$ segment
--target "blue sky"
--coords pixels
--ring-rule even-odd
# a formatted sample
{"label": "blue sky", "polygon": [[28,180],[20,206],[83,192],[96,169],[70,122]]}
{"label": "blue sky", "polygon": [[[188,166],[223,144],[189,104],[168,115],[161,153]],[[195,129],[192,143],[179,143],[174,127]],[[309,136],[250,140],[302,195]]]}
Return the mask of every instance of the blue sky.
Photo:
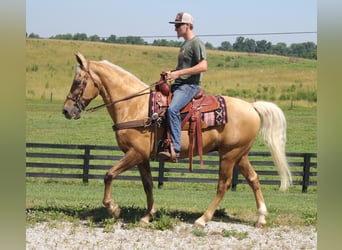
{"label": "blue sky", "polygon": [[[279,42],[284,42],[289,45],[293,43],[312,42],[317,43],[317,34],[258,35],[254,36],[248,34],[299,32],[317,32],[317,0],[311,0],[240,0],[236,1],[226,0],[177,0],[169,1],[147,0],[143,1],[131,0],[118,1],[110,0],[60,0],[56,1],[40,0],[26,0],[26,29],[28,34],[33,33],[37,34],[41,37],[50,37],[58,34],[77,33],[85,33],[89,36],[94,35],[105,37],[112,35],[121,36],[168,36],[153,39],[143,38],[150,43],[154,39],[160,39],[177,40],[173,25],[167,23],[175,18],[177,12],[182,11],[188,12],[193,15],[195,22],[195,33],[199,35],[244,34],[243,37],[253,39],[257,41],[264,39],[275,44]],[[202,36],[202,41],[218,46],[224,41],[235,42],[237,36],[228,36],[212,37]]]}

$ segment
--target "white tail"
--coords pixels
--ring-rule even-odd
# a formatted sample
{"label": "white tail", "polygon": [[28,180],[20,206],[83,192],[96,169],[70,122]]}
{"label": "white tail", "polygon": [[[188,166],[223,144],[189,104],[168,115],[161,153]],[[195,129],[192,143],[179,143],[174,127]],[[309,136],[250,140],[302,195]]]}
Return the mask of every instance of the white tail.
{"label": "white tail", "polygon": [[276,105],[270,102],[261,101],[253,102],[253,106],[258,113],[261,119],[261,125],[260,132],[262,136],[264,141],[267,143],[281,179],[280,190],[284,191],[287,190],[292,183],[292,178],[288,163],[286,157],[285,147],[286,141],[286,120],[283,111]]}

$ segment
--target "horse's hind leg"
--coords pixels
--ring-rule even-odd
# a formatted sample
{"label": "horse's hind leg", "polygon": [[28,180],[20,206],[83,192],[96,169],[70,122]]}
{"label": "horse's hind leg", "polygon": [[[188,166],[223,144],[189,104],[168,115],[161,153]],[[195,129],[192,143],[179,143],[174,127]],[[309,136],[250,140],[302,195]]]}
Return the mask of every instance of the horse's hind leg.
{"label": "horse's hind leg", "polygon": [[220,203],[226,192],[227,192],[231,185],[233,169],[235,162],[221,158],[220,161],[219,177],[217,189],[216,196],[210,205],[202,216],[195,221],[195,226],[200,227],[204,227],[207,222],[211,220],[213,216],[216,209]]}
{"label": "horse's hind leg", "polygon": [[267,208],[266,207],[261,189],[261,184],[260,186],[259,178],[257,174],[250,163],[248,159],[248,155],[244,155],[241,159],[237,164],[237,168],[238,167],[240,172],[246,179],[252,189],[254,193],[255,198],[258,211],[258,219],[255,225],[257,227],[261,227],[265,225],[266,223]]}
{"label": "horse's hind leg", "polygon": [[150,163],[148,160],[138,165],[139,170],[141,177],[143,185],[147,200],[147,210],[146,214],[140,221],[143,223],[149,223],[150,221],[153,217],[156,212],[154,205],[153,190],[153,183],[150,165]]}

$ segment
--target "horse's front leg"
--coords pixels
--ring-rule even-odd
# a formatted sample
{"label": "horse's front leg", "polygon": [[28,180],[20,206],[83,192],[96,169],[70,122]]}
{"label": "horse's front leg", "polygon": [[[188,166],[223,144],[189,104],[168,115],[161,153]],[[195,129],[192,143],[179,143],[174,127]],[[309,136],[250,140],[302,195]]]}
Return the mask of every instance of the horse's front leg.
{"label": "horse's front leg", "polygon": [[111,191],[112,183],[113,179],[123,172],[131,168],[136,165],[141,163],[141,156],[138,154],[133,150],[129,150],[125,155],[124,157],[120,159],[120,161],[115,164],[112,168],[108,170],[104,178],[104,182],[105,186],[104,192],[103,203],[107,210],[109,214],[110,214],[116,217],[119,217],[120,213],[120,209],[118,205],[114,203],[114,202],[111,196]]}
{"label": "horse's front leg", "polygon": [[140,172],[141,178],[146,196],[147,200],[147,210],[145,216],[140,219],[140,222],[145,223],[149,223],[153,217],[155,215],[156,211],[154,204],[153,191],[153,182],[149,160],[147,160],[142,163],[138,165],[139,170]]}

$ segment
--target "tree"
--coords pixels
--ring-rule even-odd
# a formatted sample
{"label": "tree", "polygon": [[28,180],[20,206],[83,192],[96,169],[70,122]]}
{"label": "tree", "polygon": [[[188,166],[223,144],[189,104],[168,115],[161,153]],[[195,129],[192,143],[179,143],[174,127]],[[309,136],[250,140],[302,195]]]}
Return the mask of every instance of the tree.
{"label": "tree", "polygon": [[146,44],[146,43],[141,37],[135,36],[129,36],[125,38],[127,44],[142,45]]}
{"label": "tree", "polygon": [[115,35],[110,35],[106,40],[106,42],[111,43],[116,43],[116,39],[117,40]]}
{"label": "tree", "polygon": [[219,46],[218,50],[227,51],[232,51],[233,49],[233,47],[230,42],[226,41],[224,41],[223,43],[222,41],[220,48]]}
{"label": "tree", "polygon": [[215,49],[213,45],[211,43],[207,42],[205,44],[205,48],[207,49],[214,50]]}
{"label": "tree", "polygon": [[84,41],[88,40],[87,35],[84,33],[76,33],[75,35],[74,33],[73,40],[79,40]]}
{"label": "tree", "polygon": [[272,46],[272,52],[273,54],[282,55],[288,55],[288,51],[287,47],[285,43],[277,43],[276,45]]}
{"label": "tree", "polygon": [[181,47],[179,46],[183,43],[182,42],[176,41],[171,40],[169,41],[165,39],[158,39],[153,41],[152,45],[157,46],[175,47]]}
{"label": "tree", "polygon": [[65,34],[59,34],[53,37],[52,35],[51,39],[58,39],[69,40],[73,40],[73,35],[69,33]]}
{"label": "tree", "polygon": [[39,38],[39,35],[32,33],[30,33],[28,37],[31,38]]}
{"label": "tree", "polygon": [[308,42],[304,43],[299,43],[291,44],[290,48],[290,52],[289,52],[291,56],[303,57],[304,58],[317,59],[317,52],[316,54],[317,46],[312,42]]}
{"label": "tree", "polygon": [[243,51],[244,49],[244,37],[240,37],[242,36],[238,37],[237,36],[235,43],[233,43],[233,50],[236,51]]}
{"label": "tree", "polygon": [[177,41],[171,40],[172,41],[168,41],[170,42],[168,43],[170,47],[180,47],[182,43],[181,41]]}
{"label": "tree", "polygon": [[256,41],[256,52],[259,53],[271,53],[272,43],[270,42],[265,41],[267,40],[262,40],[260,41]]}
{"label": "tree", "polygon": [[256,42],[252,39],[247,39],[249,38],[245,39],[244,44],[243,42],[244,47],[243,45],[243,51],[246,52],[252,52],[250,53],[256,52]]}
{"label": "tree", "polygon": [[169,42],[165,39],[156,39],[158,40],[154,40],[152,44],[152,45],[157,46],[169,46]]}
{"label": "tree", "polygon": [[100,37],[96,35],[93,35],[89,37],[89,40],[92,41],[96,41],[96,42],[100,41]]}

